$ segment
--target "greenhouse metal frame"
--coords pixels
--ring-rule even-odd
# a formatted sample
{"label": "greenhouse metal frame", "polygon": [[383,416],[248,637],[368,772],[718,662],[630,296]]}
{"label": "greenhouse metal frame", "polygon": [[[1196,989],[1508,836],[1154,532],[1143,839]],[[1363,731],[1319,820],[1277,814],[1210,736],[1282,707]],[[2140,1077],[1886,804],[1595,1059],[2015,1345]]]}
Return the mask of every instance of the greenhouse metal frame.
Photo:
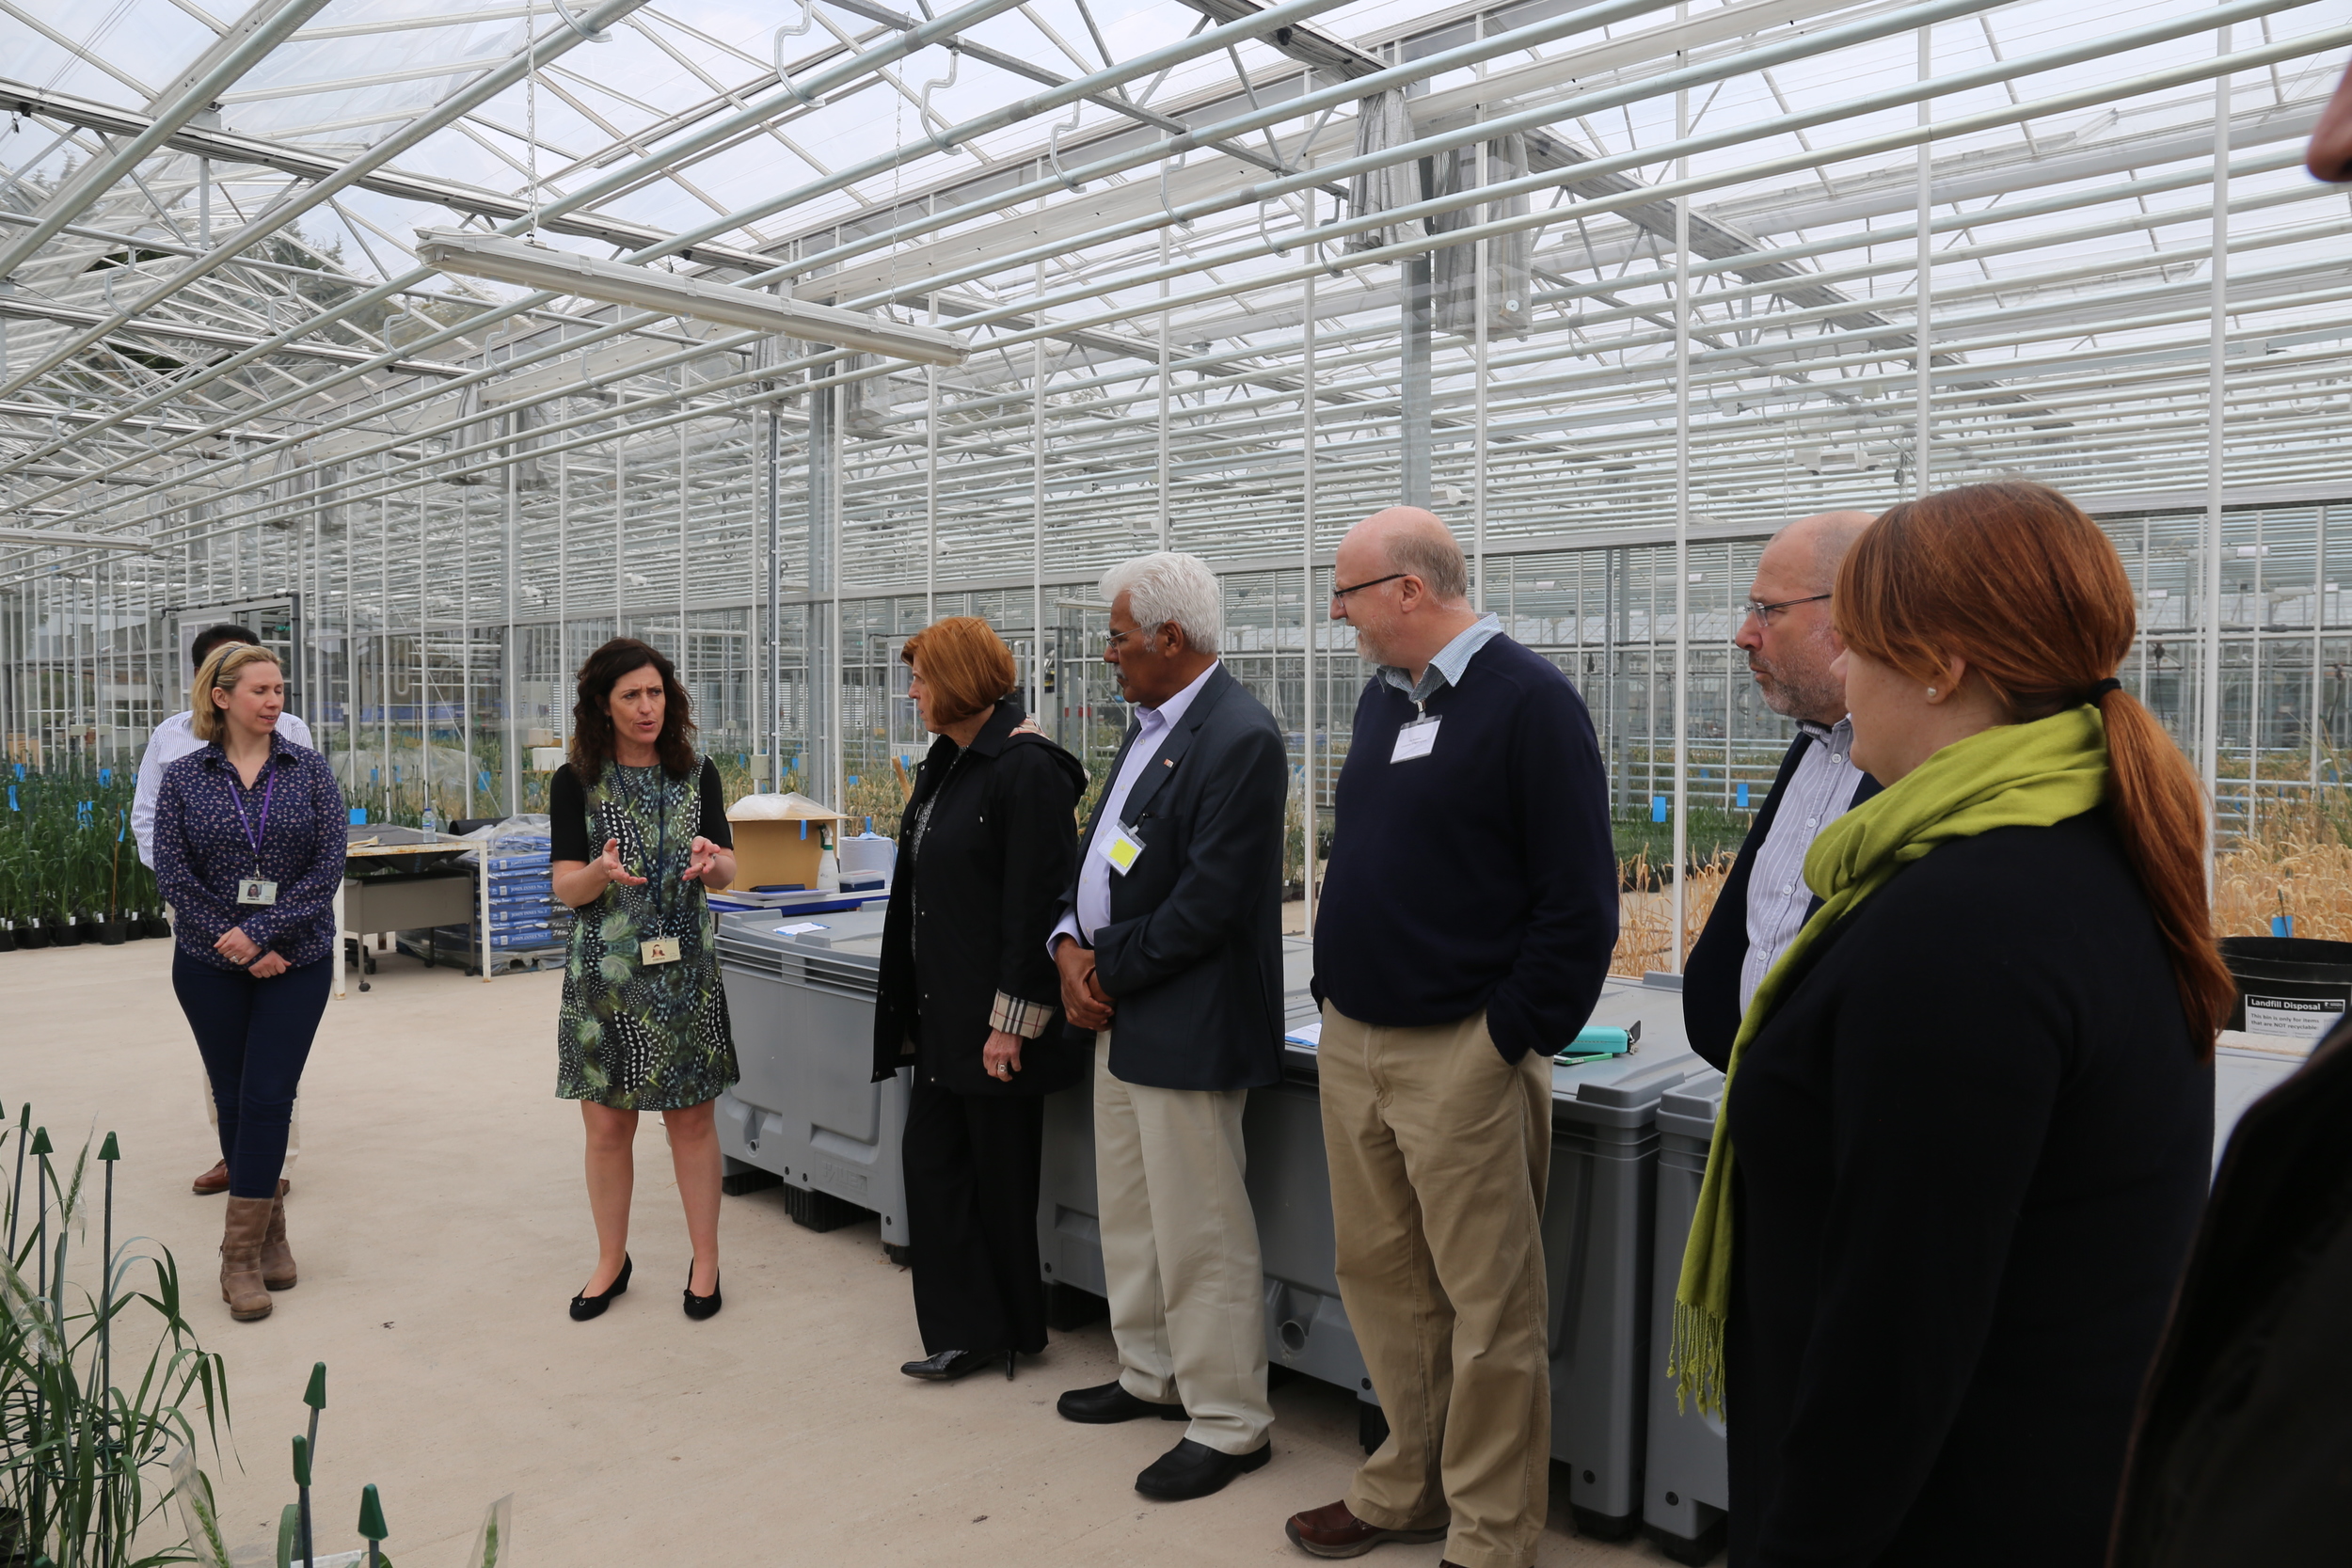
{"label": "greenhouse metal frame", "polygon": [[[1199,553],[1226,583],[1226,657],[1292,737],[1294,876],[1323,833],[1362,667],[1325,610],[1332,546],[1357,517],[1400,500],[1433,507],[1466,542],[1478,600],[1572,674],[1594,709],[1622,819],[1665,822],[1675,865],[1768,782],[1787,737],[1729,643],[1762,539],[1791,517],[2013,475],[2060,486],[2109,529],[2141,595],[2141,638],[2122,674],[2198,762],[2225,835],[2336,790],[2352,701],[2352,487],[2332,440],[2352,398],[2348,195],[2302,172],[2300,149],[2352,46],[2340,8],[2257,0],[2198,7],[2135,0],[1730,0],[1730,4],[983,0],[953,8],[797,0],[771,15],[644,1],[270,0],[221,16],[196,0],[0,1],[0,740],[20,768],[119,769],[184,695],[183,638],[232,611],[284,647],[294,697],[356,803],[391,820],[529,810],[545,799],[530,752],[565,735],[571,670],[607,636],[640,635],[678,658],[711,752],[739,790],[796,788],[887,824],[920,745],[898,646],[938,614],[983,614],[1016,649],[1030,706],[1099,772],[1124,721],[1101,659],[1101,570],[1147,548]],[[455,229],[642,268],[667,310],[448,273],[418,261],[419,230]],[[961,363],[920,363],[697,317],[680,281],[858,311],[890,339],[952,334]]]}

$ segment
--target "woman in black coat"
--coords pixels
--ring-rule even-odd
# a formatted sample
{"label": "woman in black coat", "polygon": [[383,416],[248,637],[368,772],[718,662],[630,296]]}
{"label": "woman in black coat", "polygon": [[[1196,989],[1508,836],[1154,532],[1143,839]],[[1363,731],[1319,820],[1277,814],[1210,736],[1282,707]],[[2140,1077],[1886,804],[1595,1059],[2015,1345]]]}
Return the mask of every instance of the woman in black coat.
{"label": "woman in black coat", "polygon": [[1074,809],[1087,779],[1081,764],[1025,720],[1011,654],[983,620],[954,616],[910,637],[900,656],[913,669],[911,690],[927,729],[936,735],[901,817],[900,848],[886,921],[876,1015],[874,1080],[912,1067],[913,1084],[902,1148],[915,1307],[926,1356],[901,1367],[908,1376],[947,1382],[1001,1360],[1009,1379],[1016,1353],[1037,1354],[1046,1346],[1045,1301],[1036,1235],[1045,1096],[1076,1081],[1084,1061],[1061,1043],[1058,977],[1046,942],[1077,855]]}
{"label": "woman in black coat", "polygon": [[1879,517],[1845,557],[1834,606],[1856,763],[1887,787],[1824,831],[1804,868],[1823,905],[1758,990],[1734,1047],[1709,1180],[1677,1294],[1677,1370],[1706,1378],[1710,1324],[1719,1336],[1728,1433],[1731,1558],[1743,1568],[2100,1568],[2135,1408],[2203,1200],[2212,1142],[2211,1048],[2233,989],[2209,935],[2195,775],[2153,718],[2111,677],[2133,641],[2135,594],[2111,544],[2056,491],[2016,483],[1928,496]]}

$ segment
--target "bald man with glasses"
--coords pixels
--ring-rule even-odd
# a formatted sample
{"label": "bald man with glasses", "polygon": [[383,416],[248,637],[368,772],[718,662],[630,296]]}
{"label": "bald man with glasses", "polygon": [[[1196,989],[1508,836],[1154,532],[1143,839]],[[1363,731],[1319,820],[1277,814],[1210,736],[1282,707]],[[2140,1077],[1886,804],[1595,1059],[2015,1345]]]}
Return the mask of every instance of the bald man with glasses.
{"label": "bald man with glasses", "polygon": [[1745,654],[1766,706],[1798,721],[1797,733],[1686,965],[1682,995],[1686,1032],[1694,1050],[1719,1069],[1724,1066],[1746,1006],[1763,977],[1820,901],[1803,879],[1804,857],[1828,823],[1879,791],[1877,783],[1852,766],[1843,683],[1830,667],[1841,649],[1831,623],[1832,592],[1843,555],[1875,515],[1855,510],[1810,515],[1787,526],[1767,544],[1734,644]]}

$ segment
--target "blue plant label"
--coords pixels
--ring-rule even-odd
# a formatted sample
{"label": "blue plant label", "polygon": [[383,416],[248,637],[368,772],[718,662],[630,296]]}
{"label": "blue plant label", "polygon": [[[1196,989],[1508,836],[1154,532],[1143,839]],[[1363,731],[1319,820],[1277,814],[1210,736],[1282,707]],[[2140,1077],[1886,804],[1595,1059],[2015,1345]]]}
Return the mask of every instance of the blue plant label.
{"label": "blue plant label", "polygon": [[1668,798],[1662,795],[1653,797],[1651,819],[1654,823],[1665,823],[1668,819]]}
{"label": "blue plant label", "polygon": [[478,772],[478,788],[485,793],[490,792],[491,784],[491,774],[485,769]]}
{"label": "blue plant label", "polygon": [[17,790],[15,784],[10,784],[8,789],[8,802],[10,811],[20,811],[17,796]]}
{"label": "blue plant label", "polygon": [[363,807],[354,807],[349,809],[349,825],[356,826],[365,826],[367,821],[367,809]]}
{"label": "blue plant label", "polygon": [[1750,804],[1749,784],[1743,781],[1737,784],[1736,790],[1738,810],[1748,810]]}
{"label": "blue plant label", "polygon": [[110,787],[112,769],[108,768],[100,768],[99,772],[99,780],[103,787]]}

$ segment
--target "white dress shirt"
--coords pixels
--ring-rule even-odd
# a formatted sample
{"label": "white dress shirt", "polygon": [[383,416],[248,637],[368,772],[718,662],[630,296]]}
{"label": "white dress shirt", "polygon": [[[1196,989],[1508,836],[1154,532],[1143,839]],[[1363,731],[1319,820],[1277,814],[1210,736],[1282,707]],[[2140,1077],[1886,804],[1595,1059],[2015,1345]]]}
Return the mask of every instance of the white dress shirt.
{"label": "white dress shirt", "polygon": [[[161,722],[151,734],[137,768],[131,821],[140,861],[153,870],[152,835],[162,777],[170,764],[203,748],[206,743],[194,737],[191,711],[183,711]],[[316,751],[307,722],[291,713],[281,712],[275,726],[277,733],[294,745]]]}
{"label": "white dress shirt", "polygon": [[1750,872],[1746,912],[1749,945],[1740,974],[1740,1000],[1742,1014],[1772,965],[1804,927],[1813,895],[1804,877],[1805,856],[1821,831],[1849,809],[1865,774],[1851,763],[1851,727],[1843,718],[1830,728],[1802,721],[1799,729],[1810,743],[1800,757]]}
{"label": "white dress shirt", "polygon": [[[1150,767],[1166,736],[1180,722],[1217,666],[1214,660],[1207,671],[1155,708],[1136,705],[1137,731],[1098,815],[1095,839],[1121,819],[1128,798],[1146,768]],[[1091,945],[1094,932],[1110,920],[1110,878],[1113,873],[1107,860],[1095,852],[1092,839],[1083,847],[1074,911],[1066,912],[1047,940],[1050,955],[1065,934]]]}

